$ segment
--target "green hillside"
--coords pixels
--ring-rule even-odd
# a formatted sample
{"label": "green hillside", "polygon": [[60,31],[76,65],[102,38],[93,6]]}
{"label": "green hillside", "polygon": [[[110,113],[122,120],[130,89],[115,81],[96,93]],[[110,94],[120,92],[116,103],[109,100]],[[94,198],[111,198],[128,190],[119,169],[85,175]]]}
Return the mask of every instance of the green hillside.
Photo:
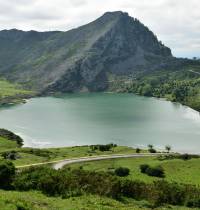
{"label": "green hillside", "polygon": [[184,105],[186,105],[200,112],[200,61],[189,61],[185,65],[180,68],[160,70],[148,72],[139,72],[133,76],[128,78],[127,79],[128,83],[124,82],[126,80],[126,76],[121,83],[119,77],[115,82],[111,83],[109,87],[111,91],[126,92],[136,93],[136,94],[145,96],[150,97],[164,98],[170,101],[174,102],[178,102]]}
{"label": "green hillside", "polygon": [[[82,167],[85,170],[89,170],[98,172],[102,171],[106,172],[109,171],[113,171],[117,168],[122,167],[126,167],[130,169],[130,173],[127,177],[128,179],[135,180],[135,179],[149,183],[160,180],[164,180],[170,182],[174,182],[182,184],[190,184],[200,186],[200,168],[198,167],[200,163],[200,158],[193,158],[189,160],[173,159],[160,160],[156,157],[144,157],[140,158],[127,158],[111,160],[93,161],[93,162],[73,164],[69,166],[74,169]],[[140,167],[143,164],[148,164],[151,166],[160,166],[164,169],[165,177],[163,178],[152,177],[142,173],[141,174]]]}
{"label": "green hillside", "polygon": [[[117,210],[115,209],[124,210],[148,210],[152,209],[150,203],[143,201],[137,201],[130,199],[126,199],[122,202],[109,198],[92,195],[86,195],[75,197],[64,199],[57,197],[48,197],[39,192],[35,191],[28,192],[24,192],[6,191],[0,190],[0,209],[7,210],[17,210],[21,209],[26,210],[50,210],[48,209],[55,210],[95,210]],[[189,210],[190,208],[174,206],[169,205],[164,207],[154,208],[156,210]],[[198,210],[194,208],[193,208],[193,210]]]}
{"label": "green hillside", "polygon": [[4,79],[1,79],[0,77],[0,105],[9,104],[15,104],[24,102],[24,99],[31,97],[35,95],[35,93],[34,91],[26,90],[20,85],[18,84],[12,83]]}
{"label": "green hillside", "polygon": [[[199,165],[200,161],[199,156],[192,155],[182,155],[176,154],[169,156],[153,157],[127,158],[112,160],[103,160],[69,165],[62,169],[58,170],[53,169],[51,165],[22,168],[15,169],[15,166],[58,160],[68,158],[98,155],[109,154],[129,154],[139,152],[149,152],[147,151],[109,144],[111,145],[97,145],[77,147],[43,149],[25,148],[21,148],[22,143],[22,139],[13,133],[4,129],[0,129],[0,189],[0,209],[10,210],[17,209],[29,210],[40,209],[71,209],[85,209],[90,210],[94,209],[111,210],[117,209],[124,210],[149,210],[153,208],[157,210],[172,209],[182,209],[187,210],[187,207],[199,207],[200,195],[199,183],[200,177]],[[153,169],[162,169],[164,174],[161,178],[146,174],[141,172],[140,165],[148,164]],[[121,167],[130,170],[129,175],[121,178],[115,171]]]}

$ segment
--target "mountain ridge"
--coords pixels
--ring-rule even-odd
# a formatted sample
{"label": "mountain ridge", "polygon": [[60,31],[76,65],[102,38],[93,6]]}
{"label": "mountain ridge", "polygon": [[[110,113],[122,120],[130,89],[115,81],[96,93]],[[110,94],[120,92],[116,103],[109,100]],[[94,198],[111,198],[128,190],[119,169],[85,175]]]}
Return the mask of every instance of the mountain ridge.
{"label": "mountain ridge", "polygon": [[25,32],[20,30],[13,29],[0,31],[0,76],[4,77],[9,80],[19,83],[29,88],[42,92],[76,92],[86,88],[89,91],[102,91],[108,89],[108,74],[115,75],[128,75],[136,72],[151,71],[162,68],[166,68],[171,65],[174,66],[179,65],[182,61],[173,57],[170,49],[161,43],[153,33],[137,19],[131,17],[126,13],[119,11],[114,12],[107,12],[97,19],[83,26],[65,32],[59,31],[45,32],[29,31]]}

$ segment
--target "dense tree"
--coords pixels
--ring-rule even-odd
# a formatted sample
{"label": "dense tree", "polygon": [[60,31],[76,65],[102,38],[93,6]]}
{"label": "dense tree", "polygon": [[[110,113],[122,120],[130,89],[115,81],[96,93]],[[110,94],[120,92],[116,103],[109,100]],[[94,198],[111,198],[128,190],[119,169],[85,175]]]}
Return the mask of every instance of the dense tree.
{"label": "dense tree", "polygon": [[138,76],[133,82],[132,85],[127,86],[127,88],[121,88],[126,92],[134,92],[134,93],[146,96],[152,96],[161,98],[166,98],[171,101],[178,102],[185,104],[199,111],[200,111],[200,87],[199,68],[195,68],[191,66],[186,67],[189,70],[171,71],[166,72],[160,71],[151,73]]}

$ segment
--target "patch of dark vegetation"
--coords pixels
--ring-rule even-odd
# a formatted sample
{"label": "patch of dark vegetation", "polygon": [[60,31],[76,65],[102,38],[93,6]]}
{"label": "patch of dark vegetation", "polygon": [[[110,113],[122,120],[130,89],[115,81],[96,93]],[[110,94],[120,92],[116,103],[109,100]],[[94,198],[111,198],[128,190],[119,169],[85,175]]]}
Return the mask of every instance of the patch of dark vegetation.
{"label": "patch of dark vegetation", "polygon": [[165,177],[164,170],[161,166],[155,166],[153,167],[146,164],[142,164],[144,165],[140,165],[140,169],[141,173],[144,173],[148,175],[149,176],[159,177],[161,178]]}
{"label": "patch of dark vegetation", "polygon": [[187,200],[186,206],[192,208],[196,207],[200,207],[200,199],[192,199],[188,201]]}
{"label": "patch of dark vegetation", "polygon": [[120,168],[116,168],[115,171],[115,175],[122,177],[124,177],[128,176],[130,172],[129,168],[125,167],[118,167]]}
{"label": "patch of dark vegetation", "polygon": [[20,152],[25,153],[26,153],[38,156],[49,158],[56,156],[56,154],[46,149],[29,148],[28,148],[22,148],[20,151]]}
{"label": "patch of dark vegetation", "polygon": [[16,141],[19,147],[23,146],[23,139],[19,136],[10,131],[9,131],[5,129],[0,129],[0,137],[2,137],[12,141]]}
{"label": "patch of dark vegetation", "polygon": [[[25,191],[38,190],[49,196],[60,196],[64,198],[79,196],[86,193],[109,197],[120,200],[126,197],[138,200],[145,200],[151,203],[154,208],[166,204],[193,207],[200,208],[200,190],[198,187],[191,185],[186,185],[174,183],[170,183],[163,180],[155,181],[152,183],[146,183],[136,180],[122,179],[115,175],[105,172],[86,171],[82,169],[76,169],[74,170],[66,168],[58,170],[45,166],[41,167],[31,167],[27,169],[21,169],[17,174],[13,164],[8,161],[0,161],[0,188],[5,189],[10,189],[20,191]],[[143,170],[148,170],[148,166],[143,166]]]}
{"label": "patch of dark vegetation", "polygon": [[32,167],[18,172],[15,176],[13,173],[14,182],[13,180],[11,184],[15,190],[22,191],[37,190],[41,191],[45,194],[51,196],[60,196],[64,198],[78,196],[85,193],[94,194],[98,194],[96,195],[111,197],[115,199],[120,199],[124,197],[132,198],[138,200],[146,200],[150,202],[155,207],[157,207],[165,204],[178,205],[184,206],[185,205],[195,207],[200,207],[200,188],[190,185],[185,185],[174,183],[169,183],[163,180],[157,181],[153,183],[145,183],[140,181],[134,180],[122,179],[114,175],[107,172],[100,172],[86,171],[82,169],[76,169],[74,170],[66,168],[58,170],[53,169],[49,167]]}
{"label": "patch of dark vegetation", "polygon": [[20,156],[18,152],[13,150],[14,151],[8,151],[4,152],[1,154],[4,159],[11,160],[16,160],[20,158]]}
{"label": "patch of dark vegetation", "polygon": [[154,149],[153,145],[149,144],[148,147],[148,151],[151,153],[155,153],[158,152]]}
{"label": "patch of dark vegetation", "polygon": [[91,145],[90,148],[92,151],[98,150],[103,152],[106,151],[110,151],[112,148],[117,147],[117,144],[109,143],[111,144],[101,145]]}
{"label": "patch of dark vegetation", "polygon": [[15,177],[15,167],[13,163],[12,162],[3,160],[4,161],[0,161],[0,188],[3,189],[12,189],[12,183]]}
{"label": "patch of dark vegetation", "polygon": [[200,158],[200,155],[190,154],[184,153],[186,154],[174,154],[166,155],[162,155],[158,157],[158,160],[162,161],[167,160],[179,159],[187,161],[188,160],[195,158]]}
{"label": "patch of dark vegetation", "polygon": [[141,151],[141,149],[140,148],[136,148],[136,153],[140,153]]}

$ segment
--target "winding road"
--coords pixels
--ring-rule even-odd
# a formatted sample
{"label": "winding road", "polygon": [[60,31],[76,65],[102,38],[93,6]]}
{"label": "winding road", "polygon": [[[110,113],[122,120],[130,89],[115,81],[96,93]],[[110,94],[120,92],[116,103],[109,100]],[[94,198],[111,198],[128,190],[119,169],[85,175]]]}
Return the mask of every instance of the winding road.
{"label": "winding road", "polygon": [[[46,162],[37,163],[33,164],[19,166],[15,167],[19,169],[21,168],[25,168],[33,166],[38,166],[43,165],[52,164],[53,168],[57,170],[62,168],[63,166],[68,165],[74,163],[86,162],[91,161],[105,160],[110,159],[125,158],[129,158],[146,157],[152,157],[162,155],[166,155],[166,153],[134,153],[135,154],[121,154],[105,155],[81,157],[76,158],[72,158],[61,160],[52,161]],[[167,153],[167,154],[171,154],[169,153]]]}

